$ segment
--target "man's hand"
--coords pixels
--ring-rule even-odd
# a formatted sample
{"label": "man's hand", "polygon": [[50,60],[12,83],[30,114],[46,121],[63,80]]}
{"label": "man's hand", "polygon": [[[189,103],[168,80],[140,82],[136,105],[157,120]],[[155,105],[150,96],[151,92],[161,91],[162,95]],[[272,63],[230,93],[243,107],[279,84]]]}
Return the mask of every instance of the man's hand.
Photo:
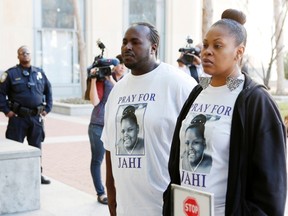
{"label": "man's hand", "polygon": [[201,60],[199,56],[195,55],[194,54],[193,64],[196,65],[200,65],[201,64]]}
{"label": "man's hand", "polygon": [[10,118],[14,116],[17,116],[16,113],[12,112],[14,111],[9,111],[6,115],[6,117]]}
{"label": "man's hand", "polygon": [[196,65],[200,65],[201,64],[201,60],[200,57],[197,56],[197,55],[190,53],[186,53],[184,54],[192,57],[193,57],[193,62],[190,63],[194,64],[196,67]]}
{"label": "man's hand", "polygon": [[42,110],[41,116],[45,117],[47,114],[48,113],[44,110],[43,112]]}

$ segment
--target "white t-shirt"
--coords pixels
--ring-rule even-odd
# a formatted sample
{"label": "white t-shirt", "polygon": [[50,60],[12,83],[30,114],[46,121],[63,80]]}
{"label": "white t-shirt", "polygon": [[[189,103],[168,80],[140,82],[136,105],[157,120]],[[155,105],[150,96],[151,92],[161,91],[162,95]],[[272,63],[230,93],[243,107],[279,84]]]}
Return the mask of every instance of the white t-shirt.
{"label": "white t-shirt", "polygon": [[[180,131],[180,165],[181,185],[191,187],[198,190],[209,192],[214,194],[214,216],[225,216],[225,202],[227,186],[229,157],[230,133],[233,111],[235,102],[240,92],[243,88],[243,81],[238,88],[232,91],[230,91],[226,85],[219,87],[213,87],[210,85],[201,92],[191,107],[189,112],[183,121]],[[200,144],[203,140],[203,137],[206,143],[206,147],[203,155],[201,151]],[[187,148],[188,143],[194,147]],[[244,79],[243,74],[238,79]],[[202,126],[204,123],[204,136]],[[190,137],[187,132],[190,129]],[[203,120],[203,115],[205,116],[205,120]],[[193,129],[197,132],[191,132]]]}
{"label": "white t-shirt", "polygon": [[[110,150],[113,174],[116,188],[117,212],[117,216],[158,216],[162,214],[162,196],[170,181],[168,170],[168,162],[171,143],[177,117],[190,92],[196,84],[195,80],[178,69],[165,63],[161,63],[158,67],[152,71],[144,75],[136,76],[130,73],[125,75],[113,88],[106,103],[104,128],[101,138],[104,144],[105,149]],[[124,132],[120,123],[124,109],[130,105],[134,107],[138,125],[138,140],[136,146],[137,152],[134,148],[127,151],[119,151]],[[142,150],[137,147],[142,145]]]}

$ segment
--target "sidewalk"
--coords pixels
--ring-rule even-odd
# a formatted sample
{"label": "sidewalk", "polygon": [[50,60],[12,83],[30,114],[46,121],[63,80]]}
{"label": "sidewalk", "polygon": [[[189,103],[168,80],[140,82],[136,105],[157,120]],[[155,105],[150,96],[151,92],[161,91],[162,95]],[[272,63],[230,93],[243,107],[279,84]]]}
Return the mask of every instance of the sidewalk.
{"label": "sidewalk", "polygon": [[[52,181],[50,185],[41,185],[40,190],[40,196],[41,208],[38,210],[15,214],[7,214],[4,216],[93,216],[109,216],[108,207],[97,202],[95,191],[90,174],[90,147],[88,135],[88,126],[90,116],[68,116],[52,113],[45,118],[45,124],[46,138],[43,144],[42,158],[43,174]],[[7,118],[0,112],[0,140],[4,139],[7,123]],[[105,164],[103,161],[102,172],[102,180],[105,185]],[[288,216],[287,209],[284,216]]]}
{"label": "sidewalk", "polygon": [[[52,181],[50,185],[41,185],[40,190],[40,198],[41,206],[40,210],[33,211],[15,214],[7,214],[7,216],[95,216],[109,216],[108,207],[97,202],[97,198],[90,173],[90,147],[88,135],[88,126],[90,116],[77,116],[77,117],[61,115],[53,113],[49,113],[45,119],[45,127],[46,137],[42,147],[42,159],[43,175]],[[0,140],[4,139],[7,123],[7,119],[1,112],[0,119]],[[105,185],[105,163],[103,163],[102,170],[102,180]]]}

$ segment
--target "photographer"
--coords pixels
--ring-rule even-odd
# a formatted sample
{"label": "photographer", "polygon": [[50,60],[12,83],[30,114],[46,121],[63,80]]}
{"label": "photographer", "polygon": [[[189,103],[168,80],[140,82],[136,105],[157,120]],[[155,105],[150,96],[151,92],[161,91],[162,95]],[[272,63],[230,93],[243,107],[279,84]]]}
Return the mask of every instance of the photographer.
{"label": "photographer", "polygon": [[85,93],[85,99],[90,101],[94,107],[92,111],[89,125],[88,132],[90,142],[91,150],[91,159],[90,170],[93,181],[94,186],[97,194],[97,199],[99,203],[107,205],[108,201],[102,181],[101,176],[101,166],[104,156],[105,150],[102,142],[100,139],[102,132],[104,124],[104,117],[105,105],[109,94],[116,82],[116,79],[113,78],[113,73],[111,69],[112,66],[117,67],[115,66],[119,65],[120,60],[119,58],[111,59],[107,59],[103,58],[103,55],[105,47],[101,41],[97,41],[97,45],[102,51],[101,55],[95,57],[93,64],[87,69],[88,74],[87,83],[87,89]]}
{"label": "photographer", "polygon": [[102,203],[107,205],[108,201],[102,181],[101,176],[101,166],[105,152],[102,141],[100,139],[102,132],[104,124],[104,108],[109,94],[111,90],[116,82],[113,78],[112,75],[106,76],[104,80],[100,79],[101,80],[97,79],[97,76],[93,76],[96,74],[96,67],[90,70],[91,76],[93,77],[89,78],[91,83],[89,94],[89,99],[94,107],[91,115],[89,127],[88,132],[91,148],[91,153],[92,159],[91,157],[90,171],[92,176],[93,182],[98,198],[97,197],[98,202]]}
{"label": "photographer", "polygon": [[[202,46],[199,44],[195,46],[195,50],[194,48],[180,48],[181,55],[180,56],[177,60],[178,64],[178,67],[189,75],[191,75],[199,84],[199,78],[203,71],[201,63],[200,54]],[[192,50],[193,52],[189,51]]]}

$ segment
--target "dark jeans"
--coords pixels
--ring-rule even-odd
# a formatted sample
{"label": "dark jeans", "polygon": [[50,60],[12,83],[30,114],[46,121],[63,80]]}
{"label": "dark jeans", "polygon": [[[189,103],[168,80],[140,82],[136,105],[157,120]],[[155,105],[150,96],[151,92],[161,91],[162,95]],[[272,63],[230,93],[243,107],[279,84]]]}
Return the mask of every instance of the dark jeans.
{"label": "dark jeans", "polygon": [[90,169],[94,185],[96,191],[98,196],[105,194],[105,190],[103,184],[102,185],[101,172],[101,166],[104,156],[105,150],[102,142],[100,139],[102,133],[103,127],[103,126],[98,125],[89,123],[88,133],[91,147],[91,156],[92,154]]}

